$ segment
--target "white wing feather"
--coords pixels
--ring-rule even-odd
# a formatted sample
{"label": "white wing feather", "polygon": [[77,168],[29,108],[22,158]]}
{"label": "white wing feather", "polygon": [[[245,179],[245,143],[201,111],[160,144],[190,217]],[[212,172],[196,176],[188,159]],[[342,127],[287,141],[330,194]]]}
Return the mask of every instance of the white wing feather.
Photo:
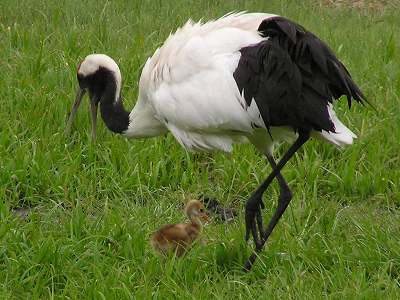
{"label": "white wing feather", "polygon": [[321,138],[335,145],[340,148],[353,143],[353,139],[357,138],[357,136],[338,119],[334,110],[333,109],[332,104],[329,104],[328,109],[329,114],[331,119],[334,124],[336,133],[323,131],[319,132],[315,131],[311,133],[314,137]]}

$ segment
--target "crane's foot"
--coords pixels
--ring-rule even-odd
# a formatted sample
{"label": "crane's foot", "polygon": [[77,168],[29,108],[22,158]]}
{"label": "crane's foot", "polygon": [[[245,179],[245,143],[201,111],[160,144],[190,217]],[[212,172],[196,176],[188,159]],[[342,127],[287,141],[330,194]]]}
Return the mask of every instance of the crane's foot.
{"label": "crane's foot", "polygon": [[[248,240],[251,232],[255,243],[255,250],[246,262],[243,269],[246,272],[250,271],[259,253],[263,248],[271,233],[289,204],[292,198],[292,194],[288,187],[282,188],[278,203],[278,206],[269,223],[265,231],[262,225],[261,208],[264,208],[262,202],[259,202],[260,204],[256,210],[252,210],[254,204],[250,200],[246,205],[246,240]],[[258,232],[261,235],[258,238]]]}
{"label": "crane's foot", "polygon": [[260,196],[257,200],[257,198],[251,197],[247,203],[246,202],[245,215],[246,230],[245,239],[247,243],[251,235],[255,244],[256,251],[260,251],[262,247],[261,239],[263,238],[264,234],[263,221],[261,213],[261,209],[265,207]]}

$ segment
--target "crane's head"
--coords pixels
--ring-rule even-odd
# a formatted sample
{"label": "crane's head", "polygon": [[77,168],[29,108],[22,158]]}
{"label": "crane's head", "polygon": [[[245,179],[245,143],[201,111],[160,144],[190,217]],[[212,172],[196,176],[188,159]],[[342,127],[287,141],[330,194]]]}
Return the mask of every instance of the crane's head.
{"label": "crane's head", "polygon": [[92,138],[95,139],[96,135],[96,125],[98,105],[106,96],[110,97],[107,93],[106,87],[111,83],[116,85],[112,97],[119,97],[121,84],[121,74],[118,66],[113,59],[106,55],[102,54],[90,54],[79,65],[77,71],[77,78],[79,85],[78,91],[67,122],[66,132],[68,133],[70,130],[77,111],[81,103],[81,101],[86,92],[88,92],[90,100],[90,104],[92,125]]}

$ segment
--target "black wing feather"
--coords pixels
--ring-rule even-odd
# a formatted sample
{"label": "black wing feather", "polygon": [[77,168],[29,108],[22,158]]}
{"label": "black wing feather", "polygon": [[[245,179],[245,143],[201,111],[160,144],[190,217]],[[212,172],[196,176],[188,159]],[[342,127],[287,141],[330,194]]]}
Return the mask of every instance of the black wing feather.
{"label": "black wing feather", "polygon": [[328,104],[335,99],[339,99],[342,95],[346,95],[350,108],[352,100],[362,103],[366,101],[365,97],[352,79],[348,71],[324,42],[298,24],[281,17],[275,17],[264,20],[258,28],[260,34],[268,39],[257,44],[241,49],[241,57],[237,68],[234,73],[235,80],[248,105],[254,100],[268,129],[272,126],[290,126],[297,130],[324,130],[334,132],[335,128],[328,114]]}

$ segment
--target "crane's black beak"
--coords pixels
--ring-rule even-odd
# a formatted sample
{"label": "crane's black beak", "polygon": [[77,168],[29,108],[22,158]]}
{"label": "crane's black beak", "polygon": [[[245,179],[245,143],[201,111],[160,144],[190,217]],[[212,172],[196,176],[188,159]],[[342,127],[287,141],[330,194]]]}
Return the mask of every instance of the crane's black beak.
{"label": "crane's black beak", "polygon": [[76,116],[77,111],[81,103],[83,97],[86,92],[86,90],[79,87],[77,91],[77,94],[73,105],[68,118],[65,131],[68,135],[71,130],[72,124]]}
{"label": "crane's black beak", "polygon": [[[87,93],[87,89],[79,87],[77,91],[76,97],[67,121],[65,132],[68,134],[70,133],[72,126],[72,124],[76,116],[77,111],[82,101],[83,96]],[[93,141],[97,140],[96,139],[97,115],[98,105],[98,101],[96,101],[96,97],[93,95],[91,95],[90,100],[90,105],[91,125],[92,123],[91,132],[91,136]]]}
{"label": "crane's black beak", "polygon": [[97,140],[96,139],[97,120],[98,102],[96,99],[97,98],[93,95],[91,95],[90,98],[90,103],[91,121],[92,126],[91,131],[91,136],[93,141]]}

